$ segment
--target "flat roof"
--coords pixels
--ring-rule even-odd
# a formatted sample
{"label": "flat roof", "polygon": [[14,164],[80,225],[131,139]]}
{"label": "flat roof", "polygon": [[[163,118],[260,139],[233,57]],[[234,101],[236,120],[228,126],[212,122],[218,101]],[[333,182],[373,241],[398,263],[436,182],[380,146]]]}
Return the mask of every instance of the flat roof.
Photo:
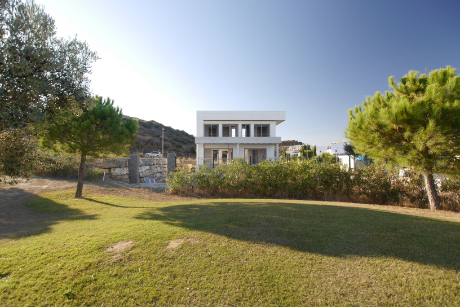
{"label": "flat roof", "polygon": [[197,111],[197,120],[206,121],[204,120],[217,121],[221,121],[236,120],[240,121],[244,120],[251,121],[276,121],[276,124],[280,124],[281,122],[285,121],[286,117],[286,111]]}

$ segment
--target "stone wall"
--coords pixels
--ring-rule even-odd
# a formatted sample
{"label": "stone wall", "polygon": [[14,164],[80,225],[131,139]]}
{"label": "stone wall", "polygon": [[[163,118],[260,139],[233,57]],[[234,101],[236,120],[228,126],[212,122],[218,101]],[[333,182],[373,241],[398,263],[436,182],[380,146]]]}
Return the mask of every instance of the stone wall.
{"label": "stone wall", "polygon": [[[163,158],[140,158],[139,161],[139,182],[143,183],[145,178],[155,179],[155,182],[160,183],[166,182],[167,172],[167,159]],[[124,182],[129,183],[129,175],[128,162],[129,158],[122,158],[118,159],[103,159],[103,160],[100,166],[105,172],[105,180],[121,181]]]}

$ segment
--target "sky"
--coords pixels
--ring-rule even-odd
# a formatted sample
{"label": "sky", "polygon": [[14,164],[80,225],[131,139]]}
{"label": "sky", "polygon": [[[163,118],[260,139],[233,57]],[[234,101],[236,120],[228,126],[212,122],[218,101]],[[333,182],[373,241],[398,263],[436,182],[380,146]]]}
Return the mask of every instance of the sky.
{"label": "sky", "polygon": [[142,0],[134,1],[104,0],[34,0],[54,18],[58,37],[75,37],[86,42],[101,58],[92,66],[91,87],[93,94],[111,98],[123,110],[123,114],[145,120],[153,120],[196,136],[196,110],[263,111],[286,111],[286,121],[277,126],[277,135],[284,140],[297,140],[309,144],[324,145],[345,139],[344,133],[348,120],[348,110],[363,103],[363,97],[389,90],[388,77],[393,76],[398,80],[411,70],[423,72],[450,66],[460,69],[460,1],[426,0],[385,1],[351,0],[231,0]]}

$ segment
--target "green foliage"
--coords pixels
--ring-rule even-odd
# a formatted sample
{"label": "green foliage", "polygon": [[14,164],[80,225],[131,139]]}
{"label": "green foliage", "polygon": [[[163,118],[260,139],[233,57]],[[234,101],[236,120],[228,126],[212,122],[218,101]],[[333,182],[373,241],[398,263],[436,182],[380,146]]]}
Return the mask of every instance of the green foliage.
{"label": "green foliage", "polygon": [[334,163],[338,162],[337,161],[337,157],[334,155],[329,154],[328,152],[324,152],[319,156],[315,156],[315,160],[319,162]]}
{"label": "green foliage", "polygon": [[349,111],[349,120],[345,134],[359,153],[370,157],[378,162],[387,164],[412,167],[416,171],[424,174],[426,178],[426,188],[432,209],[437,209],[438,201],[432,177],[434,170],[438,173],[457,173],[460,169],[460,159],[456,158],[460,155],[460,88],[460,79],[456,74],[456,70],[447,65],[446,69],[433,70],[428,77],[412,70],[396,84],[393,77],[389,77],[389,83],[394,92],[386,92],[384,96],[378,92],[372,97],[368,97],[363,104]]}
{"label": "green foliage", "polygon": [[[74,179],[78,178],[78,174],[80,159],[76,154],[59,153],[49,150],[38,149],[38,155],[37,162],[41,165],[35,172],[36,175],[43,176],[65,178],[70,179]],[[85,179],[101,179],[103,175],[103,170],[92,166],[91,164],[86,164]]]}
{"label": "green foliage", "polygon": [[346,154],[351,156],[355,156],[358,154],[356,154],[353,146],[349,144],[345,144],[347,145],[344,145],[344,150]]}
{"label": "green foliage", "polygon": [[108,98],[104,100],[101,96],[97,96],[92,99],[93,107],[85,110],[79,115],[74,115],[67,113],[59,124],[48,127],[46,136],[43,140],[44,146],[50,146],[56,150],[60,145],[64,151],[71,153],[77,152],[96,157],[104,153],[110,153],[121,154],[126,153],[133,141],[138,127],[135,119],[127,119],[122,124],[122,113],[120,109],[113,106],[113,101]]}
{"label": "green foliage", "polygon": [[86,100],[90,95],[88,74],[90,73],[91,63],[97,60],[97,55],[89,49],[86,43],[78,41],[76,38],[67,40],[56,37],[54,21],[42,8],[33,2],[24,3],[18,0],[1,0],[0,5],[0,147],[4,153],[0,157],[0,174],[4,177],[9,177],[13,182],[15,177],[29,177],[37,167],[36,143],[35,139],[36,133],[34,125],[46,122],[52,124],[63,110],[67,112],[76,112],[80,106],[84,106]]}
{"label": "green foliage", "polygon": [[78,177],[78,173],[79,161],[78,156],[64,153],[59,153],[59,154],[49,150],[40,150],[40,161],[42,168],[36,173],[41,176],[46,176],[66,178],[71,178],[73,179]]}
{"label": "green foliage", "polygon": [[23,3],[17,0],[7,0],[1,2],[0,7],[0,69],[0,99],[1,103],[0,114],[0,130],[25,127],[26,125],[44,121],[51,118],[64,107],[68,107],[76,102],[82,105],[89,96],[89,80],[90,66],[97,58],[96,53],[91,51],[86,43],[73,39],[65,40],[56,36],[54,21],[41,7],[33,2]]}
{"label": "green foliage", "polygon": [[[256,165],[249,165],[241,159],[234,159],[230,165],[220,165],[213,169],[206,165],[201,166],[194,172],[190,172],[185,168],[181,168],[168,176],[167,183],[171,193],[195,195],[233,197],[264,197],[351,201],[383,204],[402,205],[423,208],[428,208],[428,199],[424,190],[423,180],[419,174],[413,171],[406,171],[406,177],[400,177],[398,169],[389,170],[382,166],[374,165],[353,171],[346,171],[339,163],[319,162],[314,160],[290,161],[274,161],[268,160]],[[458,199],[460,195],[460,190],[454,188],[459,186],[460,179],[449,181],[449,191]],[[447,210],[460,211],[460,206],[456,204],[449,204],[449,199],[443,197],[442,207]]]}
{"label": "green foliage", "polygon": [[443,208],[453,211],[460,212],[460,175],[454,175],[443,178],[440,188],[441,193],[441,197],[443,200]]}
{"label": "green foliage", "polygon": [[85,178],[91,180],[102,179],[103,175],[104,175],[104,171],[102,169],[98,168],[97,168],[92,167],[88,169],[85,174]]}
{"label": "green foliage", "polygon": [[389,83],[395,92],[386,92],[384,96],[378,92],[372,97],[368,97],[363,105],[349,111],[349,121],[345,135],[350,139],[354,147],[362,154],[367,155],[380,162],[413,167],[420,171],[437,167],[438,172],[447,168],[440,169],[439,161],[451,161],[452,165],[460,166],[460,161],[454,157],[460,154],[460,102],[460,79],[456,74],[456,70],[449,66],[445,69],[441,69],[431,72],[428,78],[423,75],[419,76],[418,72],[411,71],[396,85],[393,77],[389,77]]}
{"label": "green foliage", "polygon": [[40,166],[37,153],[38,145],[33,139],[26,137],[22,133],[31,134],[30,128],[19,130],[18,129],[12,130],[7,133],[0,134],[0,182],[11,184],[16,183],[16,178],[20,177],[27,178],[31,176]]}
{"label": "green foliage", "polygon": [[302,157],[305,158],[311,159],[312,158],[315,156],[316,156],[316,150],[311,148],[311,146],[307,144],[305,145],[304,145],[300,151]]}
{"label": "green foliage", "polygon": [[47,127],[47,133],[41,144],[56,149],[62,149],[67,152],[72,153],[79,152],[81,156],[76,197],[81,197],[86,158],[88,155],[98,157],[100,154],[109,153],[121,154],[128,151],[130,146],[133,144],[138,126],[137,121],[133,119],[122,120],[123,116],[120,109],[113,106],[113,101],[108,98],[105,101],[101,96],[97,96],[92,99],[91,104],[92,108],[86,109],[79,115],[74,115],[66,112],[58,124]]}

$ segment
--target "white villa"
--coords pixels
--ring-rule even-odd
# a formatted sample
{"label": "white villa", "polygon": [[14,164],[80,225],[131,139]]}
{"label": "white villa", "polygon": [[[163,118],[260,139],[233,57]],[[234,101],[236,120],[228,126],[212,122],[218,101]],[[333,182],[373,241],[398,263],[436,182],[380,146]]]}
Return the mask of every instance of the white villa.
{"label": "white villa", "polygon": [[256,164],[266,159],[271,159],[276,160],[279,156],[279,146],[282,137],[276,136],[276,126],[284,121],[286,117],[285,111],[197,111],[197,133],[195,139],[197,154],[197,165],[207,164],[214,165],[222,163],[227,163],[235,158],[243,158],[248,164]]}

